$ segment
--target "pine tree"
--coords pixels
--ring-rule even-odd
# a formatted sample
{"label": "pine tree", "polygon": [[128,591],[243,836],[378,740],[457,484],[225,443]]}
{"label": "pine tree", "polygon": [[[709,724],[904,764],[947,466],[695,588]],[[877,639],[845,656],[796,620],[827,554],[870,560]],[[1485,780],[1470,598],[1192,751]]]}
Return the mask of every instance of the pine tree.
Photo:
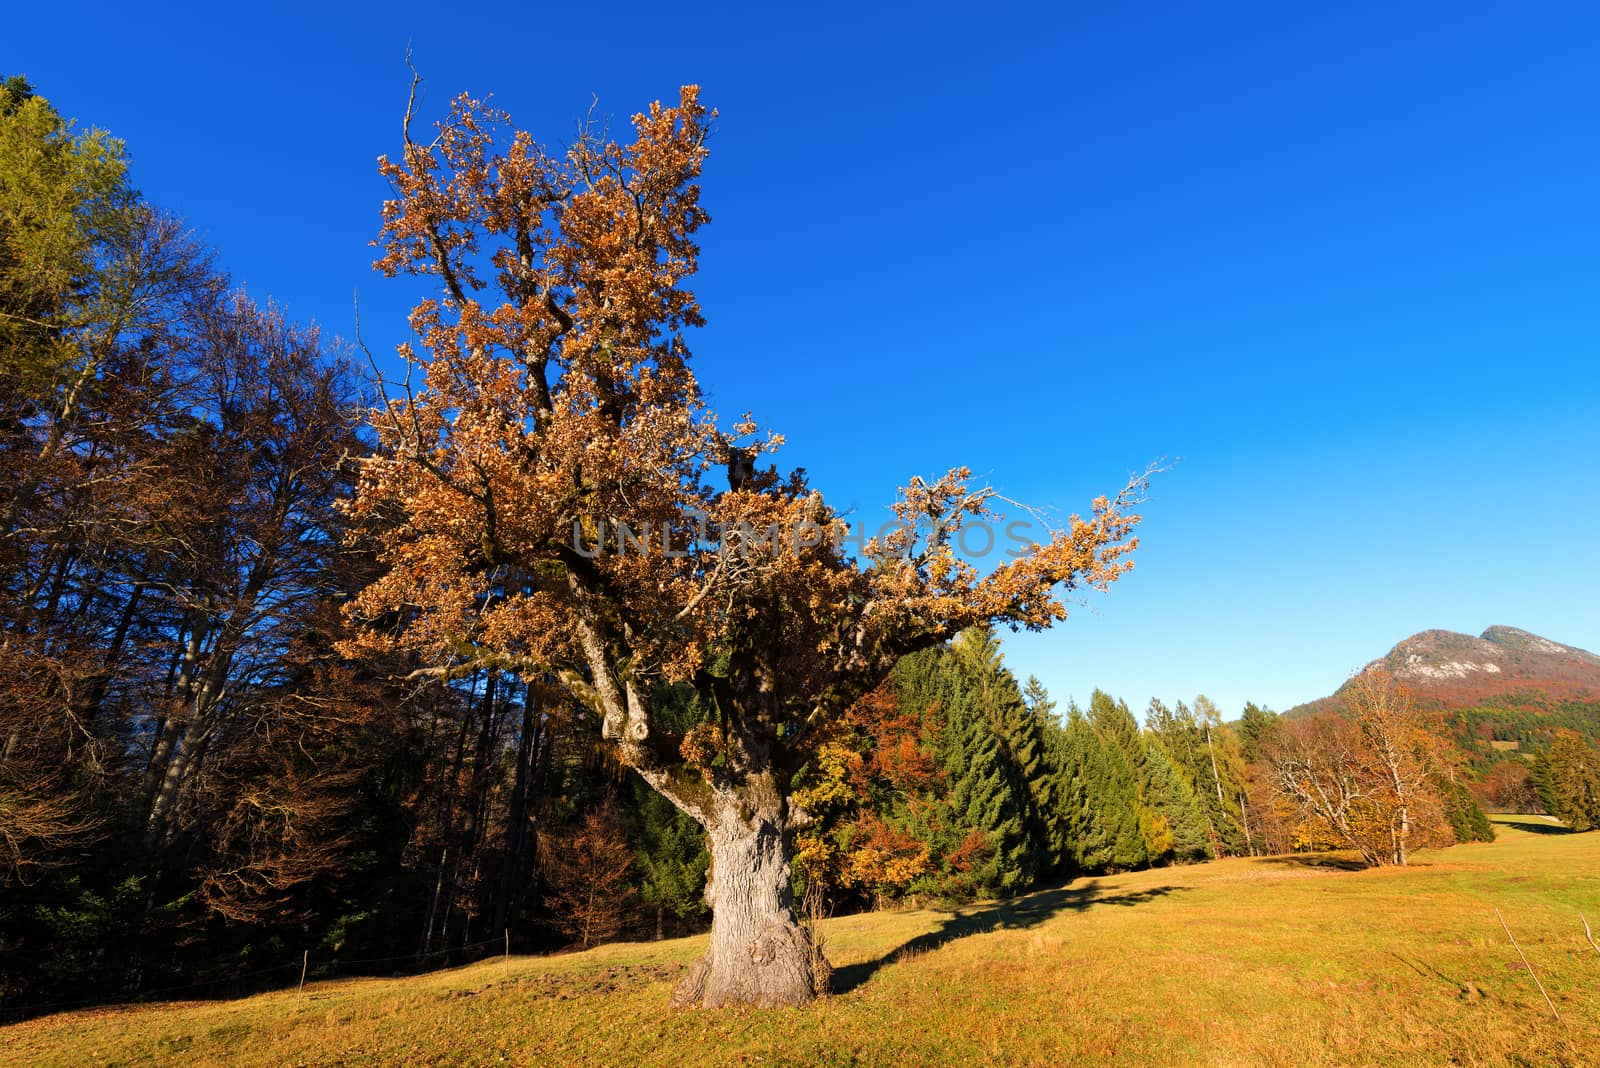
{"label": "pine tree", "polygon": [[989,865],[971,875],[975,891],[983,895],[1011,893],[1026,888],[1034,875],[1034,848],[1028,832],[1030,803],[1016,766],[1006,752],[999,735],[983,709],[958,678],[953,701],[947,707],[941,761],[949,780],[948,805],[958,828],[982,831],[994,849]]}
{"label": "pine tree", "polygon": [[1118,760],[1080,709],[1069,707],[1063,772],[1067,802],[1068,836],[1076,867],[1084,871],[1125,870],[1141,866],[1149,859],[1139,821],[1136,789],[1123,761]]}
{"label": "pine tree", "polygon": [[1046,688],[1036,676],[1030,675],[1023,690],[1023,698],[1036,719],[1043,723],[1054,722],[1054,713],[1055,703],[1050,697]]}
{"label": "pine tree", "polygon": [[1005,759],[1013,792],[1021,803],[1029,851],[1028,870],[1034,872],[1051,869],[1056,858],[1050,852],[1046,827],[1047,806],[1051,803],[1043,723],[1025,699],[1012,673],[1005,667],[998,638],[992,627],[968,629],[951,642],[951,654],[975,706],[988,721]]}
{"label": "pine tree", "polygon": [[1041,875],[1059,876],[1071,870],[1074,863],[1070,842],[1069,800],[1064,771],[1067,758],[1067,741],[1065,729],[1054,713],[1055,705],[1044,686],[1036,677],[1030,676],[1022,694],[1037,726],[1041,740],[1042,758],[1037,779],[1029,779],[1038,814],[1040,839],[1038,843]]}
{"label": "pine tree", "polygon": [[1207,859],[1211,854],[1208,842],[1209,824],[1191,784],[1157,743],[1147,739],[1147,782],[1146,803],[1164,816],[1171,833],[1171,851],[1174,859],[1181,861],[1195,861]]}
{"label": "pine tree", "polygon": [[1245,790],[1245,768],[1238,737],[1221,722],[1220,713],[1204,695],[1197,697],[1193,711],[1181,701],[1170,711],[1161,701],[1152,701],[1146,720],[1164,751],[1192,785],[1207,820],[1210,848],[1214,855],[1240,854],[1247,848],[1241,805]]}
{"label": "pine tree", "polygon": [[1550,747],[1536,758],[1532,771],[1532,780],[1547,814],[1560,819],[1577,832],[1600,826],[1600,753],[1580,736],[1570,731],[1559,731]]}
{"label": "pine tree", "polygon": [[655,910],[657,939],[664,937],[664,917],[670,912],[679,922],[704,916],[707,911],[703,896],[710,857],[701,827],[640,781],[634,783],[636,826],[635,864],[642,877],[639,890],[641,899]]}
{"label": "pine tree", "polygon": [[1452,775],[1442,774],[1434,777],[1434,786],[1442,806],[1445,818],[1457,843],[1494,841],[1495,836],[1494,830],[1482,808],[1469,789]]}
{"label": "pine tree", "polygon": [[1174,846],[1172,829],[1165,813],[1147,803],[1148,775],[1146,745],[1141,737],[1138,724],[1123,701],[1113,699],[1097,690],[1091,702],[1090,717],[1107,750],[1113,773],[1119,780],[1132,786],[1135,799],[1135,811],[1148,862],[1154,864],[1170,859]]}
{"label": "pine tree", "polygon": [[1255,763],[1261,759],[1263,744],[1277,726],[1278,714],[1259,706],[1252,702],[1247,702],[1240,717],[1238,729],[1241,750],[1244,760],[1248,763]]}
{"label": "pine tree", "polygon": [[904,659],[894,673],[901,700],[919,708],[937,706],[940,725],[936,749],[946,786],[939,812],[923,814],[930,822],[927,832],[938,836],[934,855],[974,862],[962,873],[945,869],[955,891],[988,895],[1010,893],[1027,887],[1036,872],[1036,846],[1030,831],[1031,802],[1025,778],[995,724],[1001,717],[986,706],[985,697],[1008,696],[1005,688],[973,667],[988,659],[969,646],[964,654],[945,647],[929,650]]}
{"label": "pine tree", "polygon": [[1058,769],[1058,793],[1061,799],[1061,822],[1065,846],[1073,868],[1080,872],[1099,871],[1108,866],[1112,852],[1112,836],[1103,820],[1098,818],[1090,771],[1098,746],[1098,740],[1076,702],[1068,704],[1065,725],[1059,737],[1059,751],[1054,762]]}
{"label": "pine tree", "polygon": [[1110,865],[1116,869],[1129,869],[1142,866],[1152,860],[1151,844],[1164,852],[1171,849],[1170,832],[1160,814],[1146,812],[1140,798],[1140,765],[1143,761],[1143,750],[1138,741],[1137,726],[1126,706],[1097,689],[1092,695],[1089,716],[1097,742],[1098,755],[1093,764],[1093,795],[1104,819],[1116,830]]}
{"label": "pine tree", "polygon": [[1092,696],[1089,716],[1096,730],[1121,760],[1129,777],[1142,795],[1146,776],[1146,760],[1145,747],[1141,742],[1139,725],[1125,703],[1097,690]]}

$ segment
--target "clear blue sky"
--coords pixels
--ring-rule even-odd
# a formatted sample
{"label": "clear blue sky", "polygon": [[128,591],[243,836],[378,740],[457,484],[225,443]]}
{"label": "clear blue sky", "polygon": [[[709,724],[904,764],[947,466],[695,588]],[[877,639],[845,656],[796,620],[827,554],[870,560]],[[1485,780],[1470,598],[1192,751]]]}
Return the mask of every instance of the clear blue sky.
{"label": "clear blue sky", "polygon": [[1475,632],[1499,622],[1600,651],[1600,81],[1594,62],[1600,11],[1590,4],[1456,4],[1423,5],[965,5],[869,14],[820,4],[771,6],[383,5],[22,5],[5,16],[0,73],[24,73],[64,112],[126,138],[145,194],[186,216],[248,289],[348,337],[357,289],[368,343],[385,351],[402,337],[406,292],[369,271],[383,185],[372,162],[397,146],[410,39],[434,108],[462,89],[488,94],[547,142],[562,142],[594,97],[617,121],[692,80],[721,114],[709,164],[701,297],[710,323],[692,342],[715,405],[729,415],[748,408],[789,436],[788,463],[806,466],[830,498],[873,518],[907,477],[965,462],[1015,498],[1068,512],[1158,456],[1182,458],[1153,488],[1136,572],[1051,633],[1008,641],[1011,666],[1082,702],[1096,685],[1142,705],[1206,692],[1230,715],[1248,698],[1282,708],[1322,695],[1403,636],[1431,626]]}

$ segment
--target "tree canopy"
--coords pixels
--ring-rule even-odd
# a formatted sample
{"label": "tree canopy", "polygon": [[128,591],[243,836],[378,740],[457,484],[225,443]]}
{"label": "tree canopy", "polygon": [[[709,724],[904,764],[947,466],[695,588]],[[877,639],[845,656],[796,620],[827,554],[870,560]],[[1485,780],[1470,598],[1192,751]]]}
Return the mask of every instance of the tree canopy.
{"label": "tree canopy", "polygon": [[[807,818],[789,805],[789,780],[809,756],[819,728],[876,686],[902,656],[991,621],[1038,629],[1065,618],[1065,591],[1106,587],[1130,568],[1142,476],[986,574],[962,557],[955,542],[964,524],[994,518],[995,496],[961,468],[932,479],[912,478],[894,508],[901,524],[852,557],[834,534],[842,520],[800,472],[757,467],[782,441],[746,415],[726,430],[705,406],[685,337],[703,318],[689,282],[699,260],[694,235],[708,221],[698,186],[712,113],[688,85],[674,105],[655,104],[633,118],[633,141],[623,144],[588,126],[565,152],[549,151],[486,103],[461,95],[425,142],[408,110],[401,156],[380,162],[397,195],[383,207],[380,270],[436,278],[441,291],[417,304],[410,320],[418,342],[401,347],[418,380],[376,416],[381,449],[363,464],[353,515],[398,517],[382,536],[383,575],[361,592],[350,611],[366,628],[350,651],[414,650],[425,661],[418,672],[443,677],[491,666],[558,680],[593,708],[621,760],[711,832],[714,939],[706,963],[680,991],[687,1001],[792,1003],[815,993],[794,962],[808,952],[787,901],[790,832]],[[658,717],[654,695],[670,685],[692,688],[705,718],[684,732]]]}

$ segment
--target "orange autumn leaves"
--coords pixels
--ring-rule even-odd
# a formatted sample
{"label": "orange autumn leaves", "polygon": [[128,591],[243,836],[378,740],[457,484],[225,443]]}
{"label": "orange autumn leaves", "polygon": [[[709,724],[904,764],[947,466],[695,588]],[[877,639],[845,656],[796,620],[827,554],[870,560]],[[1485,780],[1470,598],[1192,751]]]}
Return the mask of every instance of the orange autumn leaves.
{"label": "orange autumn leaves", "polygon": [[[384,571],[349,607],[362,632],[349,650],[415,651],[426,673],[446,675],[486,667],[560,680],[595,709],[626,763],[641,770],[686,765],[710,774],[652,714],[652,695],[666,685],[690,685],[718,709],[726,764],[755,768],[783,749],[811,751],[822,726],[879,683],[902,655],[992,620],[1038,629],[1064,617],[1063,592],[1108,585],[1130,568],[1142,477],[984,575],[962,558],[956,542],[963,526],[994,520],[997,498],[962,469],[907,485],[895,509],[904,526],[863,547],[860,563],[835,541],[789,536],[802,528],[832,530],[842,519],[803,477],[759,465],[783,440],[747,416],[725,431],[703,401],[684,335],[703,320],[690,280],[698,266],[697,230],[708,221],[698,185],[713,113],[687,85],[674,105],[654,104],[635,117],[626,143],[587,123],[567,149],[547,149],[485,102],[462,95],[426,137],[408,115],[404,151],[379,163],[395,194],[384,207],[378,269],[437,280],[440,289],[411,313],[415,339],[400,350],[414,373],[372,416],[382,447],[365,465],[350,510],[378,531]],[[730,481],[722,470],[742,455],[757,461],[753,474]]]}
{"label": "orange autumn leaves", "polygon": [[1405,865],[1412,850],[1452,842],[1437,782],[1449,773],[1445,746],[1401,685],[1384,673],[1368,672],[1356,677],[1343,694],[1346,706],[1341,714],[1326,713],[1282,722],[1266,752],[1275,799],[1298,825],[1295,843],[1299,847],[1345,846],[1356,849],[1370,865]]}
{"label": "orange autumn leaves", "polygon": [[[891,688],[884,685],[865,697],[831,725],[827,741],[821,742],[794,798],[812,821],[796,838],[796,860],[809,882],[822,886],[864,890],[879,899],[901,896],[919,878],[933,870],[929,845],[904,828],[884,821],[877,810],[890,793],[905,802],[926,807],[931,790],[945,778],[927,744],[940,727],[934,708],[915,715],[902,709]],[[974,828],[967,838],[977,837],[976,848],[984,848],[983,832]]]}

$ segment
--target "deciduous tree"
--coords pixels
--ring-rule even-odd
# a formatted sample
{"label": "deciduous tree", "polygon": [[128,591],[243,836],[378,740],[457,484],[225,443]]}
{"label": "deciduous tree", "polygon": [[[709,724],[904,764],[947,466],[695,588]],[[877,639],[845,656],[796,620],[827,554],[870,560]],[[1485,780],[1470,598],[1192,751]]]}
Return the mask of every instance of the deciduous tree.
{"label": "deciduous tree", "polygon": [[630,911],[634,857],[616,812],[608,805],[587,814],[569,839],[557,843],[550,856],[546,877],[551,887],[550,904],[567,932],[582,949],[617,936]]}
{"label": "deciduous tree", "polygon": [[1372,865],[1405,865],[1414,848],[1445,844],[1452,840],[1435,781],[1442,768],[1439,737],[1429,731],[1407,692],[1391,678],[1375,671],[1357,676],[1345,691],[1345,712],[1284,721],[1265,745],[1275,790],[1307,820],[1357,850]]}
{"label": "deciduous tree", "polygon": [[[441,288],[411,313],[417,341],[401,348],[417,382],[375,414],[383,451],[364,466],[354,512],[400,517],[382,546],[387,573],[358,597],[351,614],[374,625],[352,651],[414,649],[441,678],[493,667],[558,678],[592,708],[618,758],[707,830],[713,860],[706,896],[714,911],[710,948],[674,994],[679,1003],[795,1005],[816,996],[808,935],[791,909],[791,835],[808,817],[791,803],[790,784],[826,724],[886,677],[900,657],[990,621],[1042,629],[1066,616],[1061,591],[1108,585],[1128,569],[1142,477],[984,575],[956,547],[962,525],[992,517],[996,498],[961,469],[933,479],[912,478],[894,509],[901,524],[852,555],[828,533],[841,519],[803,477],[758,466],[781,442],[747,417],[725,430],[705,407],[684,336],[703,319],[688,282],[697,267],[696,233],[707,220],[698,185],[712,114],[688,86],[677,101],[636,114],[628,144],[586,126],[566,151],[549,151],[487,104],[461,95],[430,137],[417,136],[410,108],[400,157],[380,163],[396,194],[384,207],[379,269],[435,279]],[[660,717],[653,695],[669,685],[692,690],[699,720],[686,730]]]}
{"label": "deciduous tree", "polygon": [[1531,779],[1531,770],[1528,764],[1519,758],[1497,762],[1485,776],[1478,790],[1491,811],[1511,813],[1531,813],[1540,811],[1541,803],[1536,789]]}

